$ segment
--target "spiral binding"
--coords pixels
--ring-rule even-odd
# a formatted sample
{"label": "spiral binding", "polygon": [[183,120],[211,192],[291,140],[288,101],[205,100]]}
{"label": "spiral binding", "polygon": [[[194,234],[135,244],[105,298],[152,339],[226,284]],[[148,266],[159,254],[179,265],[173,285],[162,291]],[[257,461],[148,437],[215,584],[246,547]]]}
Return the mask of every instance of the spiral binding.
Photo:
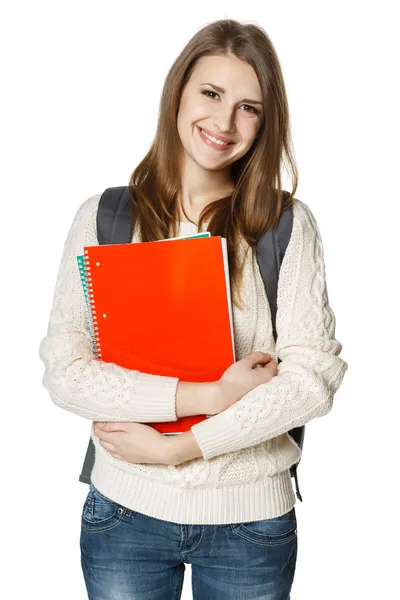
{"label": "spiral binding", "polygon": [[[97,315],[94,297],[91,273],[91,268],[90,261],[88,255],[88,250],[84,250],[84,256],[86,272],[88,289],[88,297],[90,304],[90,309],[92,317],[94,340],[95,338],[95,352],[97,357],[100,358],[102,357],[101,345],[99,336],[98,331],[98,324]],[[98,267],[101,263],[97,263]]]}
{"label": "spiral binding", "polygon": [[96,346],[96,342],[94,334],[94,330],[93,326],[91,310],[88,293],[88,285],[86,272],[86,268],[83,255],[78,255],[77,259],[81,282],[87,307],[87,311],[90,331],[92,344],[92,350],[94,355],[97,356]]}

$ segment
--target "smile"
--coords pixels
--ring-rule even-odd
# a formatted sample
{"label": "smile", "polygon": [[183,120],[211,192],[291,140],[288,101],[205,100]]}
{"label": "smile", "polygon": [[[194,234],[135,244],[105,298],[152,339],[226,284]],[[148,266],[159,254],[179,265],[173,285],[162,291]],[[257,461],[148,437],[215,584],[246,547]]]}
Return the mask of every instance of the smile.
{"label": "smile", "polygon": [[234,142],[223,142],[212,136],[208,134],[198,126],[196,126],[199,131],[200,136],[203,141],[208,145],[213,148],[217,150],[225,150],[231,146],[234,145]]}

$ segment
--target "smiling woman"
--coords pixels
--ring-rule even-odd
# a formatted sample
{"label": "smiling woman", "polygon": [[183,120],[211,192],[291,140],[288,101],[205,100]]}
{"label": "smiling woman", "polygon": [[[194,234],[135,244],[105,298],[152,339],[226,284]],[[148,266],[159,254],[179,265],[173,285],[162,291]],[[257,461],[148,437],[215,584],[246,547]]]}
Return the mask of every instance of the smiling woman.
{"label": "smiling woman", "polygon": [[[289,432],[329,412],[348,365],[340,358],[341,344],[335,337],[335,317],[328,300],[322,239],[315,217],[306,203],[295,198],[297,171],[291,152],[288,105],[281,69],[273,44],[262,28],[228,19],[209,24],[196,33],[172,64],[163,89],[155,137],[147,154],[131,174],[126,200],[134,222],[132,242],[146,242],[191,235],[204,229],[227,240],[236,361],[215,381],[187,381],[126,368],[94,357],[90,326],[76,258],[84,247],[113,242],[99,235],[100,195],[91,196],[79,207],[65,243],[46,337],[41,341],[40,354],[46,368],[43,381],[55,404],[95,423],[91,437],[95,450],[89,490],[81,518],[81,562],[89,597],[164,600],[180,597],[186,561],[191,563],[194,597],[215,600],[238,597],[289,600],[297,559],[297,525],[290,469],[298,462],[302,452]],[[290,237],[280,269],[275,321],[258,260],[259,241],[290,214]],[[166,422],[190,415],[209,415],[186,432],[168,439],[146,423]],[[291,168],[292,192],[281,188],[281,165]],[[148,265],[143,264],[144,275],[131,283],[139,289],[146,280]],[[161,316],[167,320],[161,292],[156,298]],[[187,322],[176,324],[189,330],[198,314],[191,313]],[[275,252],[266,247],[265,258],[275,264]],[[187,360],[195,362],[197,346],[194,342]],[[118,233],[119,219],[109,219],[110,226]],[[140,316],[150,331],[154,321]],[[117,213],[114,199],[107,216]],[[171,348],[154,326],[161,343]]]}
{"label": "smiling woman", "polygon": [[[206,54],[198,59],[182,92],[177,119],[177,128],[184,152],[181,188],[177,195],[177,203],[180,209],[187,218],[197,221],[201,211],[206,206],[213,206],[213,201],[224,196],[220,192],[228,186],[235,188],[232,166],[249,152],[263,125],[262,94],[258,78],[252,66],[228,50],[225,54]],[[192,185],[202,170],[207,172],[207,178],[202,183],[202,194],[200,199],[196,199],[196,191]],[[212,82],[216,81],[223,82],[223,87]],[[251,106],[251,102],[258,106]]]}

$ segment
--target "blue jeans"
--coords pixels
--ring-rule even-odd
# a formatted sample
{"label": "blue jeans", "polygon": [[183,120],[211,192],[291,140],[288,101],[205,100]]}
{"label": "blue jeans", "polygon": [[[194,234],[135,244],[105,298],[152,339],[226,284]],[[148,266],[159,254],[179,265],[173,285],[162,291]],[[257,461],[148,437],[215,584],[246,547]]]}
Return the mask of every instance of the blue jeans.
{"label": "blue jeans", "polygon": [[289,600],[295,571],[297,552],[297,525],[294,507],[286,514],[277,518],[224,525],[189,525],[160,520],[126,508],[105,497],[91,483],[82,513],[80,543],[82,568],[89,600],[178,600],[181,596],[185,567],[185,563],[192,565],[192,588],[194,600]]}

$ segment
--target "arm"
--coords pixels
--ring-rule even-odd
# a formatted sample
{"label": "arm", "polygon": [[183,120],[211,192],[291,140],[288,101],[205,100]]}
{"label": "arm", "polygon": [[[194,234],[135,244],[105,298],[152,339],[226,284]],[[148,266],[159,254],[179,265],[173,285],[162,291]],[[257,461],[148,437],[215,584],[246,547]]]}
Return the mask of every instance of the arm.
{"label": "arm", "polygon": [[[180,380],[178,383],[176,397],[176,413],[179,418],[187,416],[206,415],[212,415],[216,413],[216,407],[218,403],[218,397],[219,389],[218,382],[207,382],[203,383],[191,382],[185,382]],[[182,434],[173,437],[180,437]]]}
{"label": "arm", "polygon": [[[335,392],[339,389],[348,366],[339,356],[342,348],[341,342],[335,339],[335,317],[329,305],[326,283],[322,241],[316,221],[311,211],[305,203],[295,201],[293,231],[281,268],[278,290],[277,333],[276,354],[281,360],[276,377],[256,387],[237,402],[221,413],[193,426],[191,431],[205,460],[220,455],[256,445],[306,423],[313,419],[327,414],[331,409]],[[189,435],[177,441],[176,452],[181,461],[187,460],[179,450],[178,445],[185,446],[192,455],[197,452],[194,440]]]}
{"label": "arm", "polygon": [[[80,279],[76,256],[83,253],[83,246],[97,245],[96,215],[100,194],[86,200],[77,211],[65,243],[56,283],[47,334],[40,343],[39,354],[45,366],[43,383],[55,405],[93,421],[133,421],[142,423],[176,421],[179,417],[191,414],[202,414],[200,408],[207,408],[206,403],[212,390],[210,384],[191,384],[178,385],[178,378],[150,375],[96,359],[93,354],[89,323],[89,317]],[[197,412],[193,412],[196,407],[193,402],[200,399],[200,390],[203,403],[197,403]]]}

